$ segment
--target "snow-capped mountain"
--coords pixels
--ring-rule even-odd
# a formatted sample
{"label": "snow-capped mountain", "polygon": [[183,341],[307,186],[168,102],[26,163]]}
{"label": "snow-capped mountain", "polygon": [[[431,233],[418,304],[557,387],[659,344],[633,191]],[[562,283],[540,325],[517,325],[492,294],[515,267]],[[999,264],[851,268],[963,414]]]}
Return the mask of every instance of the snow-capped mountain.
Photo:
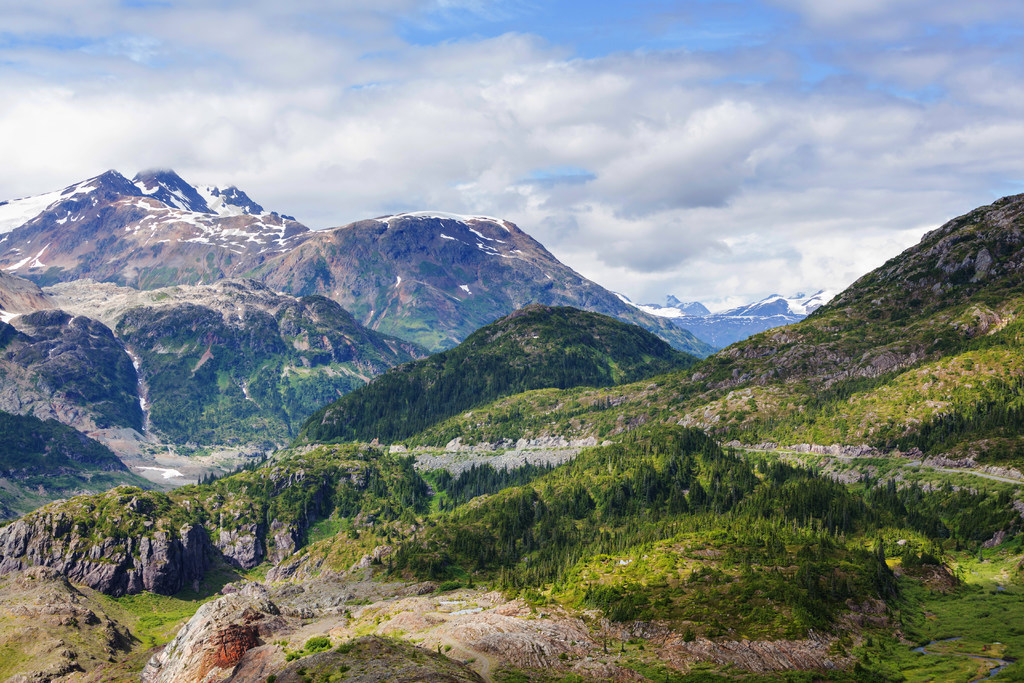
{"label": "snow-capped mountain", "polygon": [[[245,215],[260,216],[280,216],[275,212],[269,212],[249,197],[246,193],[234,186],[223,189],[213,186],[190,185],[172,170],[151,170],[140,172],[131,180],[145,195],[155,198],[170,207],[192,212],[209,214],[225,217]],[[280,217],[294,220],[289,215]]]}
{"label": "snow-capped mountain", "polygon": [[267,211],[240,190],[191,185],[171,170],[139,172],[131,181],[115,170],[50,194],[0,204],[0,270],[27,278],[40,285],[86,279],[149,290],[172,285],[210,283],[229,277],[255,277],[277,291],[300,296],[320,294],[338,302],[368,327],[422,344],[432,350],[454,346],[475,330],[530,303],[571,306],[605,314],[643,326],[683,350],[704,356],[713,349],[671,322],[625,304],[608,291],[571,270],[515,225],[501,219],[434,212],[403,213],[315,232],[284,215]]}
{"label": "snow-capped mountain", "polygon": [[623,295],[617,293],[618,297],[626,303],[654,316],[673,319],[689,317],[700,317],[711,313],[702,303],[694,301],[684,302],[671,295],[666,296],[666,305],[662,306],[655,304],[636,304]]}
{"label": "snow-capped mountain", "polygon": [[173,284],[207,282],[253,269],[269,257],[291,249],[311,234],[308,228],[289,218],[264,210],[238,189],[195,188],[172,171],[141,172],[131,181],[116,171],[110,171],[57,192],[0,204],[0,268],[44,283],[89,278],[147,288]]}
{"label": "snow-capped mountain", "polygon": [[669,319],[677,325],[692,332],[696,337],[718,348],[722,348],[765,330],[798,322],[831,299],[836,293],[826,290],[820,290],[810,296],[802,292],[790,297],[774,294],[752,303],[723,311],[712,313],[700,302],[682,302],[671,294],[667,297],[665,306],[653,304],[635,304],[623,295],[618,295],[623,301],[649,314]]}
{"label": "snow-capped mountain", "polygon": [[344,227],[318,232],[289,252],[266,262],[252,273],[275,290],[305,294],[322,294],[338,301],[367,327],[418,342],[432,350],[451,347],[479,328],[532,302],[555,306],[569,306],[605,314],[643,326],[683,350],[703,356],[712,350],[691,334],[667,321],[624,304],[612,293],[570,269],[515,224],[498,218],[420,211],[360,221]]}

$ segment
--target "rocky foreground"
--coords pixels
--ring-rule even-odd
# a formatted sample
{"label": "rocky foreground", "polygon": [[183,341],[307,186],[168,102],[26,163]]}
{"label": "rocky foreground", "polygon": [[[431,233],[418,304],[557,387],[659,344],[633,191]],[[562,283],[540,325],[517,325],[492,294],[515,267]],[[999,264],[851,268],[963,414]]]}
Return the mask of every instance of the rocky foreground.
{"label": "rocky foreground", "polygon": [[655,663],[683,671],[702,661],[759,673],[797,669],[826,671],[852,663],[830,652],[832,641],[822,637],[796,641],[713,641],[702,638],[687,639],[662,625],[645,622],[615,624],[592,612],[571,613],[559,608],[538,608],[487,589],[440,591],[435,583],[382,583],[373,581],[362,562],[347,577],[278,584],[247,582],[226,585],[221,596],[202,605],[166,645],[149,651],[108,613],[112,605],[87,589],[79,590],[50,569],[32,568],[0,579],[0,653],[17,647],[30,656],[0,660],[0,676],[9,681],[139,681],[137,665],[146,662],[140,679],[145,683],[196,683],[266,681],[332,680],[344,673],[344,680],[462,682],[491,680],[500,672],[576,674],[586,679],[608,681],[646,680],[634,669]]}

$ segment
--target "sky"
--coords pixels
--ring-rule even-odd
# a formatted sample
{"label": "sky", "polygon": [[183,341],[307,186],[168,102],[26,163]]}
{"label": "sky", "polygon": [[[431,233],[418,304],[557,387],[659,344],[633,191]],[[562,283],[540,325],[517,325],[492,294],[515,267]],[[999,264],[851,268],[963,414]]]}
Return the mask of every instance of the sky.
{"label": "sky", "polygon": [[721,308],[770,295],[843,288],[949,219],[1024,188],[1024,4],[1016,0],[768,0],[755,1],[359,0],[0,0],[0,199],[48,192],[114,168],[129,176],[147,168],[172,168],[194,184],[238,185],[260,203],[318,229],[403,211],[432,210],[495,216],[513,221],[579,273],[640,303],[663,303],[667,294]]}

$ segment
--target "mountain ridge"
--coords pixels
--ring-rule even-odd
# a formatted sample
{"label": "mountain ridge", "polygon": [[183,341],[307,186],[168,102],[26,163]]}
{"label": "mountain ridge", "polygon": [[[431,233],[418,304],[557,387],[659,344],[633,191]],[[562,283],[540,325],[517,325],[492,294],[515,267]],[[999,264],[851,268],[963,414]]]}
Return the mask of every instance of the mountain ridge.
{"label": "mountain ridge", "polygon": [[395,368],[354,393],[318,410],[303,425],[302,438],[309,441],[354,440],[398,441],[446,418],[492,399],[525,390],[553,387],[605,386],[648,377],[693,364],[694,358],[675,350],[657,336],[607,316],[565,307],[549,307],[534,303],[476,331],[457,347],[422,360]]}
{"label": "mountain ridge", "polygon": [[315,232],[286,216],[264,210],[238,189],[196,188],[168,169],[140,173],[134,183],[114,170],[57,192],[0,205],[0,224],[7,230],[0,239],[0,268],[43,285],[86,278],[145,289],[182,284],[208,283],[228,277],[255,277],[280,291],[297,295],[322,294],[353,310],[361,324],[438,350],[451,347],[479,327],[528,304],[569,305],[606,313],[656,332],[682,350],[705,356],[713,348],[669,323],[623,304],[611,293],[564,265],[534,239],[506,220],[425,211],[382,217]]}
{"label": "mountain ridge", "polygon": [[712,313],[700,302],[682,302],[671,294],[666,298],[666,306],[651,304],[635,304],[622,294],[618,296],[627,303],[649,314],[668,319],[680,327],[689,331],[701,340],[718,348],[723,348],[763,331],[798,322],[835,296],[834,291],[820,290],[811,296],[799,293],[791,297],[773,294],[751,303]]}

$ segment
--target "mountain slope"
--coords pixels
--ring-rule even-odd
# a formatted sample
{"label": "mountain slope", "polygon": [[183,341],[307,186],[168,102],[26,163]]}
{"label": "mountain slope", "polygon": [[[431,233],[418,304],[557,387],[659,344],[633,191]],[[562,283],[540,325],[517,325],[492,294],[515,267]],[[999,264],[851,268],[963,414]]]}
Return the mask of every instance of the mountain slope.
{"label": "mountain slope", "polygon": [[640,328],[600,315],[565,307],[556,309],[533,304],[477,331],[456,348],[390,371],[370,384],[313,414],[303,427],[303,437],[313,441],[381,439],[387,441],[408,437],[436,422],[499,397],[541,387],[604,386],[641,379],[691,365],[695,359],[672,349],[667,343]]}
{"label": "mountain slope", "polygon": [[301,245],[257,268],[252,274],[276,289],[297,294],[321,293],[340,302],[368,327],[416,341],[433,350],[452,347],[478,328],[527,305],[571,306],[608,315],[639,325],[669,341],[676,348],[702,357],[712,349],[665,321],[626,305],[618,297],[563,265],[540,244],[512,223],[494,218],[420,212],[357,222],[341,228],[317,233]]}
{"label": "mountain slope", "polygon": [[45,295],[35,283],[0,270],[0,318],[5,322],[9,322],[13,316],[45,309],[51,308],[52,304],[48,301]]}
{"label": "mountain slope", "polygon": [[[195,189],[171,171],[139,175],[136,184],[114,171],[110,171],[56,193],[9,203],[7,210],[9,231],[0,240],[0,269],[22,275],[42,284],[85,278],[108,281],[149,289],[170,284],[208,282],[255,267],[270,254],[285,251],[303,240],[310,231],[303,225],[274,213],[249,214],[242,210],[221,215],[214,211]],[[24,212],[40,211],[25,221]],[[5,206],[0,206],[0,224],[3,224]],[[33,205],[22,212],[19,207],[27,203]]]}
{"label": "mountain slope", "polygon": [[25,513],[53,499],[85,493],[98,493],[121,484],[146,485],[142,479],[133,475],[110,450],[80,432],[52,420],[43,421],[31,416],[19,416],[0,411],[0,482],[0,518],[9,519]]}
{"label": "mountain slope", "polygon": [[1024,196],[1013,196],[959,217],[925,236],[920,243],[865,276],[800,323],[763,332],[723,350],[688,371],[660,377],[657,386],[641,383],[599,390],[577,390],[554,395],[548,391],[509,397],[475,409],[473,419],[455,416],[418,437],[425,444],[459,435],[467,442],[492,439],[497,434],[514,438],[557,435],[569,438],[601,436],[653,420],[707,428],[720,437],[751,443],[838,443],[911,448],[1021,466],[1019,418],[1024,301]]}
{"label": "mountain slope", "polygon": [[13,320],[14,326],[0,322],[0,409],[19,414],[31,414],[43,419],[54,419],[85,431],[114,427],[142,428],[142,416],[137,393],[138,379],[131,360],[110,329],[97,321],[57,310],[45,310],[19,316]]}
{"label": "mountain slope", "polygon": [[311,412],[389,368],[425,355],[417,346],[363,328],[335,302],[316,296],[298,298],[276,294],[253,280],[223,280],[211,285],[181,286],[144,292],[111,284],[67,283],[49,288],[54,304],[78,312],[88,312],[109,324],[138,364],[141,390],[147,412],[147,427],[171,443],[199,446],[261,444],[263,448],[288,441]]}

